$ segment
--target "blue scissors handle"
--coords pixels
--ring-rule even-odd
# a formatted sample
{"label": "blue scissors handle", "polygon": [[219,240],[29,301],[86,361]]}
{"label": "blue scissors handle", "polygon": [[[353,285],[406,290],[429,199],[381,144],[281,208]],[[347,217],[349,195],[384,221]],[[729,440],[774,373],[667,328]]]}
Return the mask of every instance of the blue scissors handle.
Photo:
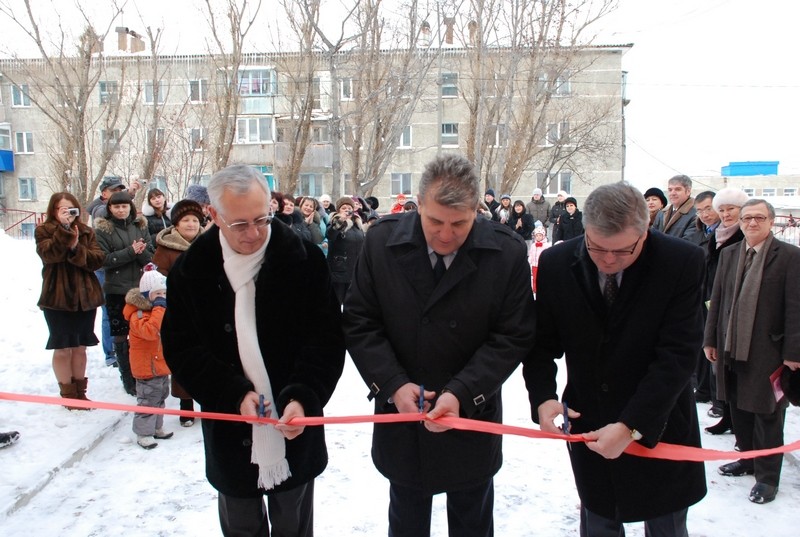
{"label": "blue scissors handle", "polygon": [[424,387],[421,383],[420,387],[418,403],[419,413],[423,413],[425,400],[424,399]]}
{"label": "blue scissors handle", "polygon": [[563,408],[563,417],[562,430],[564,434],[569,435],[570,433],[570,428],[568,412],[568,406],[566,402],[562,402]]}
{"label": "blue scissors handle", "polygon": [[259,394],[258,416],[262,418],[266,417],[265,400],[265,398],[263,394]]}

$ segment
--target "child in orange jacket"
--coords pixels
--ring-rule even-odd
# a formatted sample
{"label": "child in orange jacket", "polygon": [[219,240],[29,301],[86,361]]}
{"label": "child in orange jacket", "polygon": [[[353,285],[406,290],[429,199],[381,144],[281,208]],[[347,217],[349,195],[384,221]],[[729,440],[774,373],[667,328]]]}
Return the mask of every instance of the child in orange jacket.
{"label": "child in orange jacket", "polygon": [[[126,303],[123,314],[129,324],[130,354],[131,373],[136,380],[137,405],[144,407],[164,408],[170,385],[169,379],[170,371],[164,358],[160,334],[161,326],[166,306],[166,278],[156,270],[156,266],[150,263],[144,267],[144,273],[140,280],[139,288],[132,288],[126,295]],[[167,433],[163,429],[163,415],[136,412],[133,419],[133,430],[137,437],[137,444],[146,450],[158,446],[154,439],[167,439],[173,436],[172,432]]]}

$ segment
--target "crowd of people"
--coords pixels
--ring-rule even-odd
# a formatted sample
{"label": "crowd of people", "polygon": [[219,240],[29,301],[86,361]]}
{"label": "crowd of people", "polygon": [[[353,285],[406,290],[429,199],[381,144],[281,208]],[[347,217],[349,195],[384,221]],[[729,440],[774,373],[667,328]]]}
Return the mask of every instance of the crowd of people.
{"label": "crowd of people", "polygon": [[[800,248],[772,239],[773,206],[734,187],[692,195],[692,179],[681,174],[643,193],[625,182],[599,186],[588,195],[581,212],[576,198],[561,190],[552,204],[537,187],[528,202],[481,187],[474,165],[459,155],[441,155],[425,166],[415,200],[402,194],[384,215],[375,197],[296,196],[273,191],[254,168],[235,164],[215,173],[207,187],[193,184],[175,204],[157,187],[144,193],[140,212],[134,191],[115,178],[104,181],[98,197],[84,211],[69,192],[54,193],[35,239],[44,267],[40,306],[47,322],[54,374],[67,409],[71,400],[87,400],[86,347],[100,343],[93,330],[98,307],[102,310],[105,363],[119,368],[122,386],[144,408],[132,418],[138,445],[148,450],[174,435],[145,407],[163,407],[170,392],[187,412],[198,402],[204,411],[278,418],[278,425],[265,427],[242,422],[202,420],[208,481],[217,489],[222,534],[313,536],[314,480],[328,465],[323,428],[292,424],[292,418],[322,415],[342,372],[346,349],[367,385],[376,414],[424,413],[419,422],[374,425],[373,463],[389,483],[388,535],[395,537],[428,535],[434,494],[446,493],[449,535],[484,537],[493,535],[494,477],[502,462],[501,437],[452,429],[438,418],[459,417],[502,423],[501,385],[521,363],[533,419],[546,432],[582,435],[568,450],[581,505],[580,532],[585,537],[619,536],[625,522],[642,521],[652,537],[685,537],[688,509],[707,494],[703,463],[642,458],[625,453],[631,442],[652,448],[661,442],[701,448],[697,404],[710,403],[709,414],[721,420],[704,431],[712,435],[732,433],[740,452],[781,446],[787,401],[798,401],[800,361],[790,353],[800,342],[800,274],[790,269],[800,261]],[[782,456],[744,458],[718,467],[721,476],[755,476],[749,500],[761,505],[777,498]],[[556,392],[557,362],[564,359],[568,381],[562,394]],[[789,397],[777,401],[772,388],[777,377]],[[0,447],[17,441],[18,432],[0,434]],[[180,425],[193,426],[192,416],[181,416]]]}

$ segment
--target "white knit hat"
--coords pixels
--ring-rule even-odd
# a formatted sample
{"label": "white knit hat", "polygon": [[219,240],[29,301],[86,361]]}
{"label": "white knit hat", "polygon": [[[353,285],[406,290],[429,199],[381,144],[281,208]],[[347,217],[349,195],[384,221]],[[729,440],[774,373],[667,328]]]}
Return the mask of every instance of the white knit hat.
{"label": "white knit hat", "polygon": [[713,199],[712,204],[715,211],[719,211],[719,208],[723,205],[731,205],[741,207],[748,201],[749,197],[746,192],[740,189],[731,187],[727,187],[717,192]]}
{"label": "white knit hat", "polygon": [[167,290],[166,277],[156,270],[156,265],[152,263],[148,263],[143,269],[144,273],[140,279],[139,288],[140,293],[145,295],[153,291]]}

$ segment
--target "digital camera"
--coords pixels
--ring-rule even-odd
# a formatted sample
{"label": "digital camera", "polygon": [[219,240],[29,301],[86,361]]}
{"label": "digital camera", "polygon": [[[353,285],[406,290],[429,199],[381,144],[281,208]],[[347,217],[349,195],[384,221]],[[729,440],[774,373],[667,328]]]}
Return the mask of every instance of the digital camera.
{"label": "digital camera", "polygon": [[78,208],[69,208],[68,211],[69,215],[72,216],[79,216],[80,214],[80,209]]}

